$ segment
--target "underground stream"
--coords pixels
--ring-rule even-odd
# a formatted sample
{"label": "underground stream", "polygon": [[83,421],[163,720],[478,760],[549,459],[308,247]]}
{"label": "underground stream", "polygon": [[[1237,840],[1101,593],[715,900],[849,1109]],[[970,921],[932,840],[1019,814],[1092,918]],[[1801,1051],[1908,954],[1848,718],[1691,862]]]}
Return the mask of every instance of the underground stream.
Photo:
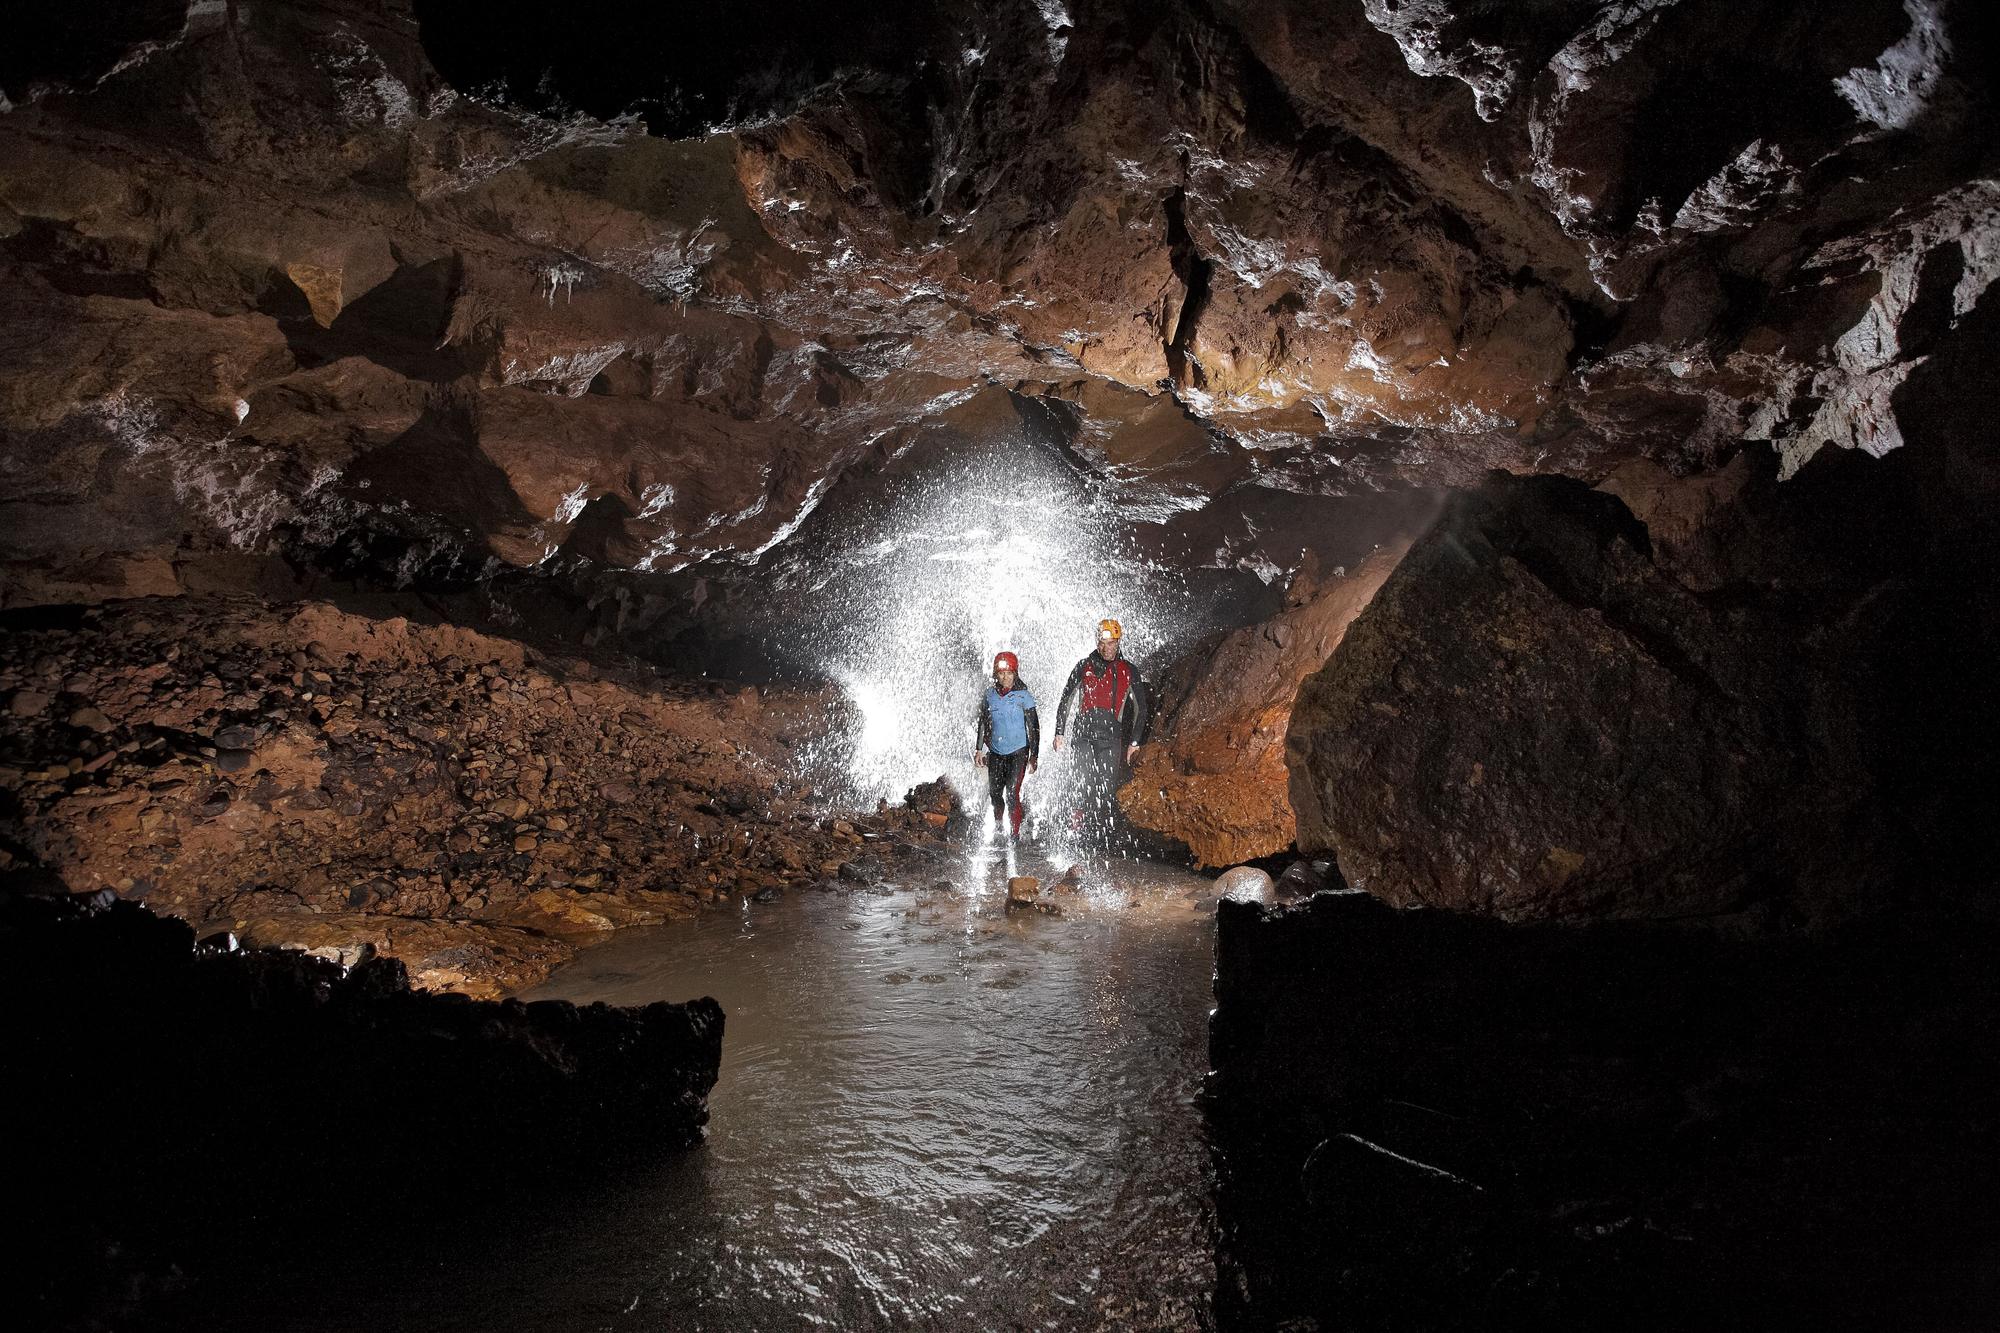
{"label": "underground stream", "polygon": [[[426,1233],[331,1259],[282,1255],[232,1293],[232,1321],[326,1330],[392,1326],[458,1330],[1205,1327],[1215,1277],[1210,1171],[1199,1101],[1205,1067],[1216,884],[1180,869],[1131,859],[1097,863],[1074,892],[1051,895],[1062,913],[1006,908],[1007,858],[993,842],[981,841],[888,883],[786,897],[659,928],[635,929],[589,951],[521,998],[634,1005],[714,995],[727,1011],[727,1038],[706,1141],[685,1154],[598,1172],[588,1185],[501,1200]],[[1054,879],[1056,869],[1029,853],[1014,868]],[[301,1290],[341,1290],[337,1302],[300,1301]]]}

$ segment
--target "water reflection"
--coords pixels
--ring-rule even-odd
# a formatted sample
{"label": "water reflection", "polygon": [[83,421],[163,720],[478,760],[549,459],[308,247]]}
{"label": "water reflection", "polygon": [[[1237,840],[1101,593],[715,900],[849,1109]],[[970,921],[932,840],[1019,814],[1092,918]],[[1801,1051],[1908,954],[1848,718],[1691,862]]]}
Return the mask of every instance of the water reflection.
{"label": "water reflection", "polygon": [[[630,1302],[607,1326],[725,1329],[945,1327],[1197,1327],[1212,1279],[1205,1154],[1194,1100],[1203,1068],[1211,952],[1209,914],[1191,904],[1203,880],[1128,864],[1089,875],[1058,917],[1004,910],[1004,863],[997,849],[892,890],[818,894],[613,941],[553,979],[539,994],[630,1003],[713,994],[726,1006],[729,1027],[709,1143],[620,1204],[629,1211],[614,1232],[587,1223],[537,1257],[549,1280],[599,1312]],[[571,1325],[557,1302],[521,1326]],[[1058,870],[1024,854],[1022,869],[1053,881]]]}

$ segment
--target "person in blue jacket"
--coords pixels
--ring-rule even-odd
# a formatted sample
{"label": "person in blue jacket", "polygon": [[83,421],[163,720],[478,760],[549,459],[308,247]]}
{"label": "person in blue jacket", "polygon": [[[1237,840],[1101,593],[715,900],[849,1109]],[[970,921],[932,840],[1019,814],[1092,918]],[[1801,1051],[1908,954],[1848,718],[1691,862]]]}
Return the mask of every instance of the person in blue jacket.
{"label": "person in blue jacket", "polygon": [[1004,651],[997,653],[993,666],[993,684],[985,691],[978,712],[974,763],[987,770],[990,796],[996,822],[1006,818],[1011,836],[1018,840],[1025,812],[1021,789],[1027,775],[1034,772],[1038,763],[1040,733],[1036,699],[1018,677],[1018,660],[1015,653]]}

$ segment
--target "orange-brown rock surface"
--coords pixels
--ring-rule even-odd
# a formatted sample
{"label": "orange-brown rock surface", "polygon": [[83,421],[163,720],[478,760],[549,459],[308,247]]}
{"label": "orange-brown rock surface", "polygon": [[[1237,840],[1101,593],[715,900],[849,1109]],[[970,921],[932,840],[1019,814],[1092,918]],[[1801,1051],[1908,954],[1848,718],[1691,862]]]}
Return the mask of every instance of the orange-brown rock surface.
{"label": "orange-brown rock surface", "polygon": [[308,603],[269,611],[255,604],[179,598],[121,604],[37,625],[16,620],[0,651],[0,787],[6,794],[0,849],[8,867],[38,866],[77,891],[107,889],[256,945],[299,947],[351,965],[371,950],[404,960],[418,985],[489,996],[527,985],[604,931],[691,915],[704,901],[834,877],[863,841],[851,822],[824,821],[803,802],[796,747],[825,731],[828,702],[821,693],[679,683],[644,668],[606,669],[462,629]]}
{"label": "orange-brown rock surface", "polygon": [[1201,865],[1225,866],[1285,851],[1297,837],[1285,753],[1285,735],[1300,684],[1328,660],[1351,624],[1400,561],[1408,544],[1401,541],[1370,554],[1351,572],[1341,569],[1322,574],[1310,562],[1293,577],[1283,612],[1268,621],[1231,631],[1198,646],[1169,673],[1159,688],[1163,711],[1153,728],[1156,739],[1136,755],[1131,779],[1119,792],[1119,804],[1132,823],[1185,842]]}

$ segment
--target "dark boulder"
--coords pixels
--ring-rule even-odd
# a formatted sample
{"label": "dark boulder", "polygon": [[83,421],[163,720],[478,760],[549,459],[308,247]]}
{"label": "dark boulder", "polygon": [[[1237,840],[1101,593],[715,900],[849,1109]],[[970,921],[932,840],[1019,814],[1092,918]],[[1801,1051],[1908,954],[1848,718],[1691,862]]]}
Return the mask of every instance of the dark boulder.
{"label": "dark boulder", "polygon": [[1994,926],[1902,920],[1751,940],[1638,922],[1515,925],[1438,911],[1396,911],[1360,892],[1328,892],[1288,909],[1221,902],[1207,1107],[1218,1170],[1219,1328],[1677,1330],[1711,1327],[1957,1329],[1990,1323],[2000,1161],[1990,1139],[2000,1103],[1986,1069],[2000,998],[1989,978]]}
{"label": "dark boulder", "polygon": [[1337,872],[1330,861],[1312,861],[1303,859],[1294,862],[1277,877],[1274,891],[1281,902],[1310,897],[1316,893],[1343,886],[1338,883]]}
{"label": "dark boulder", "polygon": [[1514,918],[1708,917],[1762,906],[1814,921],[1838,917],[1884,893],[1888,862],[1858,705],[1865,584],[1802,589],[1774,565],[1718,588],[1684,580],[1657,556],[1648,530],[1618,497],[1567,479],[1496,477],[1454,499],[1356,620],[1328,664],[1302,686],[1286,747],[1303,854],[1335,853],[1347,881],[1393,904],[1437,906]]}
{"label": "dark boulder", "polygon": [[[720,1060],[723,1014],[713,999],[630,1008],[491,1001],[411,991],[402,962],[376,956],[349,968],[295,951],[230,949],[226,938],[197,951],[190,927],[111,896],[28,896],[0,895],[1,1083],[34,1096],[17,1107],[36,1149],[22,1153],[9,1187],[32,1233],[15,1251],[25,1279],[8,1304],[34,1325],[144,1327],[211,1310],[232,1279],[285,1258],[411,1234],[412,1245],[482,1208],[518,1206],[523,1186],[571,1185],[699,1142]],[[104,1283],[150,1291],[137,1309]],[[107,1279],[96,1257],[119,1255]]]}
{"label": "dark boulder", "polygon": [[1284,747],[1285,726],[1301,681],[1327,661],[1351,623],[1394,568],[1407,542],[1399,538],[1361,559],[1354,570],[1319,574],[1317,560],[1303,563],[1286,594],[1286,606],[1276,617],[1201,641],[1166,671],[1159,693],[1155,743],[1142,746],[1128,782],[1117,793],[1122,812],[1135,825],[1184,842],[1200,865],[1226,866],[1280,852],[1295,841],[1295,822],[1288,794]]}

